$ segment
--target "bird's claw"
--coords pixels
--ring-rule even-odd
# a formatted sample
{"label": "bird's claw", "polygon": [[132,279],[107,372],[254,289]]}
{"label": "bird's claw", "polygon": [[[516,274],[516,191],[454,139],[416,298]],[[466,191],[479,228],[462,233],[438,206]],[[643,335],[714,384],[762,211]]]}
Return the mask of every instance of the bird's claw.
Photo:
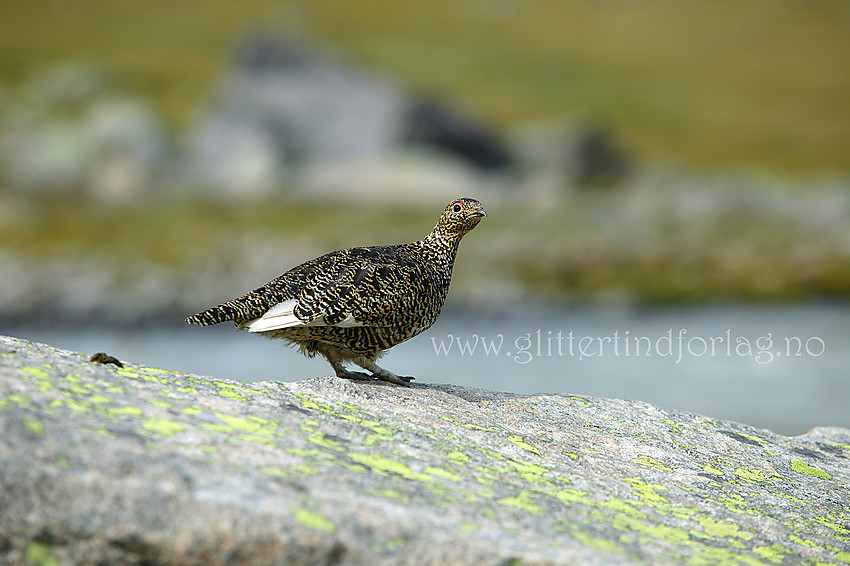
{"label": "bird's claw", "polygon": [[415,378],[408,376],[398,376],[393,373],[386,370],[382,370],[380,371],[374,372],[374,376],[379,380],[388,382],[403,386],[409,387],[410,381]]}
{"label": "bird's claw", "polygon": [[351,380],[371,380],[375,378],[373,376],[362,372],[346,371],[337,374],[338,377]]}
{"label": "bird's claw", "polygon": [[412,376],[398,376],[393,373],[376,366],[374,370],[370,367],[369,370],[372,374],[347,370],[344,369],[336,373],[338,377],[351,380],[366,381],[370,381],[374,380],[383,381],[403,386],[409,386],[410,382],[414,379]]}

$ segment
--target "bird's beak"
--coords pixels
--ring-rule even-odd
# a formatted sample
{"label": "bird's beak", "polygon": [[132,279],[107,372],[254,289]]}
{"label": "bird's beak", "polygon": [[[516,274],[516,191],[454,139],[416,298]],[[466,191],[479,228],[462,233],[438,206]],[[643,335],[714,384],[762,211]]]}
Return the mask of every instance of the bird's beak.
{"label": "bird's beak", "polygon": [[481,210],[475,211],[472,215],[472,216],[477,217],[486,217],[487,215],[486,211],[483,209],[479,209]]}

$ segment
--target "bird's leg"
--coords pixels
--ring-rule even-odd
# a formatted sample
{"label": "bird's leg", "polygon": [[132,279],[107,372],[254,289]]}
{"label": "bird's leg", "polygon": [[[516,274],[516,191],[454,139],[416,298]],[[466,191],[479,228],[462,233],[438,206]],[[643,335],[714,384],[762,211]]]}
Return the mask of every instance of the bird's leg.
{"label": "bird's leg", "polygon": [[344,379],[355,380],[370,380],[374,379],[372,376],[363,372],[356,372],[348,370],[339,361],[333,362],[332,360],[331,364],[337,376]]}
{"label": "bird's leg", "polygon": [[409,386],[409,382],[415,378],[408,376],[399,376],[387,370],[380,367],[376,363],[372,362],[367,365],[363,365],[364,368],[372,372],[377,379],[387,381],[398,385]]}
{"label": "bird's leg", "polygon": [[362,372],[355,372],[347,370],[343,365],[342,360],[339,355],[327,348],[324,348],[319,351],[328,361],[333,368],[337,377],[353,380],[372,380],[374,377]]}

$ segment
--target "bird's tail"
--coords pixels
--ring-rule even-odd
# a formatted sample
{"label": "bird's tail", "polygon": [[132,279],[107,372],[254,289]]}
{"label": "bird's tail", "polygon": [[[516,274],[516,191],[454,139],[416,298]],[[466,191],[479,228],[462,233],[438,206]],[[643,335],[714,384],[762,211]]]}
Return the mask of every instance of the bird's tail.
{"label": "bird's tail", "polygon": [[241,310],[232,301],[215,307],[210,308],[189,317],[184,320],[189,324],[197,324],[201,326],[206,326],[237,319],[242,318],[243,314]]}

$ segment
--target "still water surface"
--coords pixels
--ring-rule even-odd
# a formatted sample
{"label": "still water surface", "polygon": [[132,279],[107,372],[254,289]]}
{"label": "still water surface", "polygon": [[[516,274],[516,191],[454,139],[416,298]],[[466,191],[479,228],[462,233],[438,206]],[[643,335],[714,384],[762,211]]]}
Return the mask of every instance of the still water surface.
{"label": "still water surface", "polygon": [[[691,411],[768,428],[787,435],[800,434],[817,425],[850,426],[850,305],[820,305],[785,307],[710,307],[670,310],[534,309],[512,312],[447,311],[428,332],[390,351],[380,364],[400,375],[415,375],[417,383],[446,383],[526,394],[562,393],[642,400],[673,410]],[[0,327],[2,333],[84,352],[104,351],[123,360],[170,369],[246,381],[290,381],[330,374],[330,367],[323,359],[308,360],[280,343],[237,332],[228,324],[205,328],[189,327],[175,320],[175,324],[137,328],[71,327]]]}

